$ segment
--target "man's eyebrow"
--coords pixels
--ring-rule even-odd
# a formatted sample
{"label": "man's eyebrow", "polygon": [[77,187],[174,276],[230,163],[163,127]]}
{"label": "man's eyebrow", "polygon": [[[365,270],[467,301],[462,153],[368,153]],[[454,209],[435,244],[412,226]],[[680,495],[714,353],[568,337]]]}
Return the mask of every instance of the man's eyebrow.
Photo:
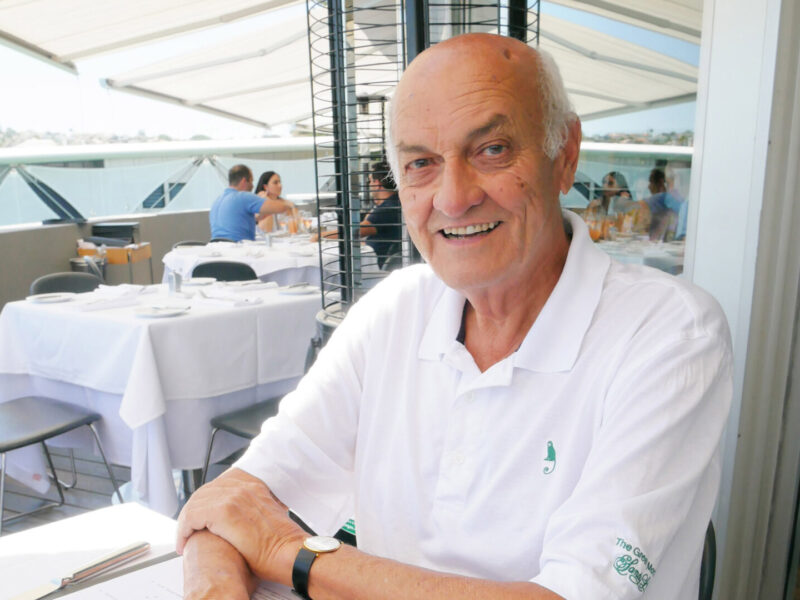
{"label": "man's eyebrow", "polygon": [[409,145],[402,142],[399,142],[396,147],[397,153],[425,153],[430,151],[426,146],[422,145]]}
{"label": "man's eyebrow", "polygon": [[509,118],[502,114],[496,114],[489,119],[489,120],[486,124],[475,129],[468,133],[466,137],[466,141],[471,141],[489,134],[503,127],[509,123]]}
{"label": "man's eyebrow", "polygon": [[[489,119],[487,123],[471,131],[467,134],[466,139],[469,142],[489,134],[505,126],[509,123],[508,117],[502,114],[496,114]],[[406,144],[401,141],[397,144],[396,148],[398,153],[425,153],[430,152],[429,148],[420,144]]]}

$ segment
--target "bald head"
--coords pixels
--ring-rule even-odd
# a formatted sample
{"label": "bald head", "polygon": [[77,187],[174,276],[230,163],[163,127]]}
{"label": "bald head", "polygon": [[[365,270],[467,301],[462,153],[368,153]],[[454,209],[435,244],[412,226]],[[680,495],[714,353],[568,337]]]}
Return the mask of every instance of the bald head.
{"label": "bald head", "polygon": [[557,68],[550,56],[512,38],[488,34],[466,34],[446,40],[424,51],[406,69],[395,91],[390,108],[387,151],[389,161],[397,178],[399,171],[396,143],[403,137],[396,129],[397,115],[402,112],[423,114],[432,103],[442,101],[441,90],[454,91],[458,94],[468,95],[476,88],[506,84],[517,90],[519,99],[541,124],[541,145],[550,159],[556,156],[566,140],[569,124],[577,118],[572,109]]}

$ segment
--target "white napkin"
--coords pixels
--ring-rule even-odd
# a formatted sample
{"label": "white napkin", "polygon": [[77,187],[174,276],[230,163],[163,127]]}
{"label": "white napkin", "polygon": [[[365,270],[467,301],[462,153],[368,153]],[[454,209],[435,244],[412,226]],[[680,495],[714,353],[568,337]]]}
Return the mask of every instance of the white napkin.
{"label": "white napkin", "polygon": [[316,246],[311,247],[296,247],[291,249],[288,253],[290,256],[303,257],[309,257],[314,256],[317,252]]}
{"label": "white napkin", "polygon": [[110,309],[138,305],[139,303],[138,295],[135,296],[127,295],[118,297],[108,297],[96,296],[92,298],[81,299],[80,302],[75,303],[77,310],[84,311],[90,311]]}
{"label": "white napkin", "polygon": [[227,290],[217,288],[207,290],[199,289],[193,299],[193,304],[234,307],[258,305],[263,302],[262,297],[250,295],[245,295]]}
{"label": "white napkin", "polygon": [[234,293],[249,292],[279,287],[276,282],[264,282],[257,280],[250,280],[246,281],[218,282],[216,285],[212,286],[213,289],[211,293],[206,295],[213,295],[216,290],[223,290]]}
{"label": "white napkin", "polygon": [[123,284],[111,286],[103,284],[101,284],[97,289],[93,291],[92,295],[107,298],[116,298],[129,296],[134,297],[141,293],[145,288],[146,286],[142,285],[128,284]]}

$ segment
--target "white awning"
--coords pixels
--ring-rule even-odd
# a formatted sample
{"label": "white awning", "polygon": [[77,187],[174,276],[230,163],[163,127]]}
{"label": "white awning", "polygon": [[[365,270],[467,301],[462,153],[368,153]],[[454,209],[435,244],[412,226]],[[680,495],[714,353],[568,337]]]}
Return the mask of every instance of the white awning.
{"label": "white awning", "polygon": [[[297,10],[289,20],[278,15],[264,27],[194,52],[170,57],[130,72],[110,73],[105,82],[113,89],[139,94],[265,127],[283,123],[309,124],[312,111],[306,13]],[[70,69],[75,61],[256,15],[298,2],[294,0],[140,0],[134,4],[124,0],[106,0],[99,11],[96,0],[29,0],[23,3],[0,4],[0,40]],[[697,67],[611,35],[543,13],[540,22],[540,45],[555,57],[578,113],[584,120],[694,100],[696,92]],[[701,0],[670,0],[648,4],[646,14],[637,0],[552,0],[558,4],[615,19],[685,40],[699,42]],[[358,66],[371,65],[358,74],[357,86],[372,92],[378,88],[390,91],[385,84],[386,74],[397,68],[389,46],[365,53],[376,18],[372,12],[369,25],[357,16]],[[396,19],[392,9],[382,10],[377,22]],[[361,0],[372,5],[385,4],[379,0]]]}

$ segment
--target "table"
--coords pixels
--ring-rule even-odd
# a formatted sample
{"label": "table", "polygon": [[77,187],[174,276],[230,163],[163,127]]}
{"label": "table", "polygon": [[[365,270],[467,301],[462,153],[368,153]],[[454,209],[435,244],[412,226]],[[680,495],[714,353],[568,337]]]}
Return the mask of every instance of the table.
{"label": "table", "polygon": [[0,537],[0,600],[6,600],[55,578],[69,573],[92,560],[137,541],[148,541],[151,545],[150,552],[120,569],[168,555],[174,551],[176,525],[175,521],[136,503],[127,503],[100,509],[17,533]]}
{"label": "table", "polygon": [[[249,291],[236,297],[260,303],[236,307],[225,301],[206,301],[198,296],[170,298],[159,284],[126,301],[129,305],[99,310],[83,310],[98,292],[77,295],[76,300],[55,304],[38,304],[24,301],[8,303],[0,314],[0,402],[25,395],[40,394],[89,407],[103,415],[97,429],[110,461],[131,467],[133,497],[172,517],[179,505],[171,469],[197,469],[203,467],[212,417],[292,390],[303,373],[307,348],[316,331],[316,314],[321,305],[319,292],[302,295],[284,295],[289,291],[274,287]],[[39,449],[25,448],[10,454],[9,474],[27,484],[44,470]],[[166,318],[137,318],[136,311],[147,305],[167,301],[191,307],[184,315]],[[217,436],[213,461],[243,445],[241,438]],[[65,445],[92,446],[89,433],[78,430],[57,438]],[[33,455],[38,457],[32,467],[14,472],[11,466],[28,465]],[[215,284],[204,289],[222,291],[235,285]]]}
{"label": "table", "polygon": [[[182,558],[177,558],[174,552],[176,528],[175,521],[135,503],[128,503],[97,510],[0,538],[0,600],[8,600],[33,589],[53,579],[59,579],[90,562],[126,546],[143,541],[150,543],[150,550],[145,555],[111,570],[48,595],[49,599],[65,596],[69,598],[126,598],[139,600],[150,598],[181,598],[183,593]],[[296,597],[287,586],[269,582],[261,582],[253,598],[291,599]]]}
{"label": "table", "polygon": [[[305,281],[314,285],[320,285],[320,250],[317,242],[310,242],[308,235],[299,234],[294,236],[274,237],[269,247],[265,241],[225,242],[217,242],[203,246],[180,246],[167,253],[163,258],[164,266],[164,281],[166,282],[171,272],[179,272],[185,279],[190,277],[193,270],[198,264],[220,260],[242,262],[251,266],[259,278],[266,281],[274,281],[281,285],[285,285]],[[364,244],[360,246],[362,257],[362,273],[380,273],[375,254],[371,247]],[[323,242],[323,266],[329,264],[333,265],[333,270],[338,270],[338,246],[336,242]]]}
{"label": "table", "polygon": [[653,267],[674,275],[678,275],[683,272],[684,252],[684,242],[663,243],[659,242],[651,242],[646,240],[626,239],[627,240],[600,241],[596,244],[613,258],[621,263],[641,264]]}

